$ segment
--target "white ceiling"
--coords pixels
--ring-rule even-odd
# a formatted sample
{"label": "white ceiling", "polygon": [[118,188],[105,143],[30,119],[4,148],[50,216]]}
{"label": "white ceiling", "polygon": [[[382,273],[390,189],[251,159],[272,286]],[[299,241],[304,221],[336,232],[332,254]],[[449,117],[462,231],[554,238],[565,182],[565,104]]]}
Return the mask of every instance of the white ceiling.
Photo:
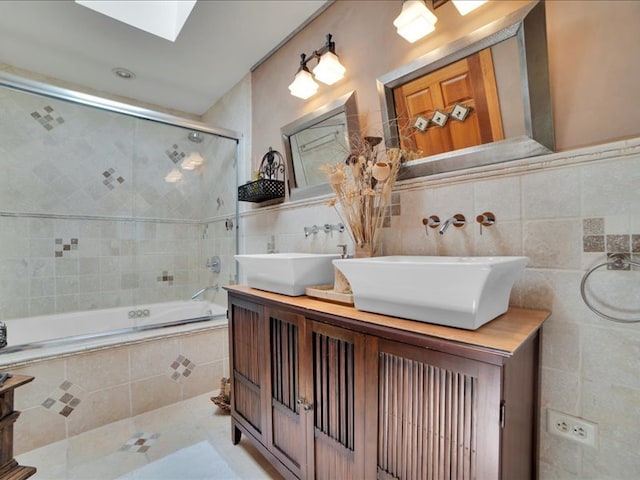
{"label": "white ceiling", "polygon": [[[199,115],[203,113],[245,76],[254,65],[326,4],[328,0],[198,0],[175,43],[137,29],[79,5],[72,0],[0,0],[0,62],[109,93]],[[111,73],[114,67],[124,67],[136,73],[135,80],[123,80]],[[297,67],[298,58],[292,58],[292,80]]]}

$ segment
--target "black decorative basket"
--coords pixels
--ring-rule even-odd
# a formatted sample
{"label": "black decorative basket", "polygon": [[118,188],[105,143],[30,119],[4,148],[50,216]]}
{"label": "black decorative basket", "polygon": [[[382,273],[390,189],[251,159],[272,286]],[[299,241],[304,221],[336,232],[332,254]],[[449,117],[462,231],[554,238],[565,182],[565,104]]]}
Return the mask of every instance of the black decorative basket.
{"label": "black decorative basket", "polygon": [[261,178],[238,187],[238,198],[240,201],[255,202],[261,202],[285,197],[285,182],[280,180],[276,180]]}
{"label": "black decorative basket", "polygon": [[285,195],[284,171],[285,173],[284,160],[281,154],[270,147],[268,152],[263,157],[260,166],[258,179],[238,187],[238,201],[261,202],[283,198]]}

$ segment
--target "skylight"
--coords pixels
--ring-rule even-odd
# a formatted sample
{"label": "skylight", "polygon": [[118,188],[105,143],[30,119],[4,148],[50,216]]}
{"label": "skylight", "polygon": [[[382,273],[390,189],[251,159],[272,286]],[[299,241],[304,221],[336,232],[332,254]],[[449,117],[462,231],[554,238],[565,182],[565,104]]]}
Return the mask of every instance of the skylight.
{"label": "skylight", "polygon": [[76,3],[129,25],[173,42],[176,40],[197,0],[165,0],[161,1],[153,0],[75,0]]}

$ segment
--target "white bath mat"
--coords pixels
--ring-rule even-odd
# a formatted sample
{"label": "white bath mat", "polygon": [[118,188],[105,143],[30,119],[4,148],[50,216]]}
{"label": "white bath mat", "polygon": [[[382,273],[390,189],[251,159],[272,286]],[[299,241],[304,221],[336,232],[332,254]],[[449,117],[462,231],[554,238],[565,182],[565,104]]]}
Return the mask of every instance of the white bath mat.
{"label": "white bath mat", "polygon": [[232,470],[215,449],[208,442],[203,441],[162,458],[119,477],[119,480],[188,480],[193,479],[212,480],[217,479],[232,480],[241,479]]}

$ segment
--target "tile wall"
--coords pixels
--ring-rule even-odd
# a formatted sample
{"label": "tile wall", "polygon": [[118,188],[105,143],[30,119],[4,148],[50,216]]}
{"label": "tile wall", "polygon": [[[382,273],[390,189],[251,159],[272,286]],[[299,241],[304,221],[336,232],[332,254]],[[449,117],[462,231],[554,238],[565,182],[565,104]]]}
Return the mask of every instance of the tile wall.
{"label": "tile wall", "polygon": [[16,390],[16,409],[21,411],[19,426],[14,433],[14,450],[17,455],[57,441],[69,438],[104,425],[219,389],[221,377],[228,376],[227,326],[222,326],[195,333],[187,334],[42,361],[11,369],[11,373],[35,376],[34,381]]}
{"label": "tile wall", "polygon": [[[404,181],[399,186],[401,215],[391,217],[391,227],[384,230],[383,241],[384,254],[447,255],[527,255],[530,262],[521,279],[516,283],[511,300],[512,305],[552,311],[552,316],[544,325],[542,336],[539,461],[540,479],[640,478],[640,456],[637,445],[640,417],[634,413],[640,403],[640,325],[608,322],[592,313],[580,297],[580,283],[586,270],[606,260],[606,253],[622,251],[632,253],[637,262],[640,230],[640,139],[623,142],[550,155],[543,158],[512,162],[502,167],[488,167],[415,181]],[[265,252],[272,235],[279,251],[337,252],[336,245],[349,240],[346,234],[319,234],[305,239],[302,227],[314,224],[333,223],[340,220],[326,202],[265,208],[262,212],[244,212],[240,227],[245,234],[241,251],[248,253]],[[589,278],[586,291],[589,299],[600,309],[610,314],[627,318],[640,316],[640,269],[633,268],[628,271],[608,271],[602,267]],[[580,445],[547,433],[545,425],[547,407],[598,423],[600,440],[596,448]],[[470,223],[463,228],[449,229],[444,236],[425,233],[421,220],[433,214],[443,219],[457,213],[463,213]],[[494,212],[497,220],[495,225],[480,231],[474,217],[486,211]]]}
{"label": "tile wall", "polygon": [[[224,229],[225,221],[235,215],[235,168],[236,142],[204,133],[202,144],[188,141],[188,130],[2,88],[0,94],[3,114],[0,120],[0,161],[3,171],[0,184],[0,319],[14,318],[185,299],[204,286],[229,283],[235,271],[235,229]],[[195,149],[205,158],[205,166],[195,170],[181,170],[180,165]],[[214,255],[223,257],[223,275],[212,274],[206,267],[206,259]],[[165,181],[165,176],[175,168],[181,172],[183,179],[175,184]],[[224,305],[226,300],[223,292],[207,291],[206,298]]]}

